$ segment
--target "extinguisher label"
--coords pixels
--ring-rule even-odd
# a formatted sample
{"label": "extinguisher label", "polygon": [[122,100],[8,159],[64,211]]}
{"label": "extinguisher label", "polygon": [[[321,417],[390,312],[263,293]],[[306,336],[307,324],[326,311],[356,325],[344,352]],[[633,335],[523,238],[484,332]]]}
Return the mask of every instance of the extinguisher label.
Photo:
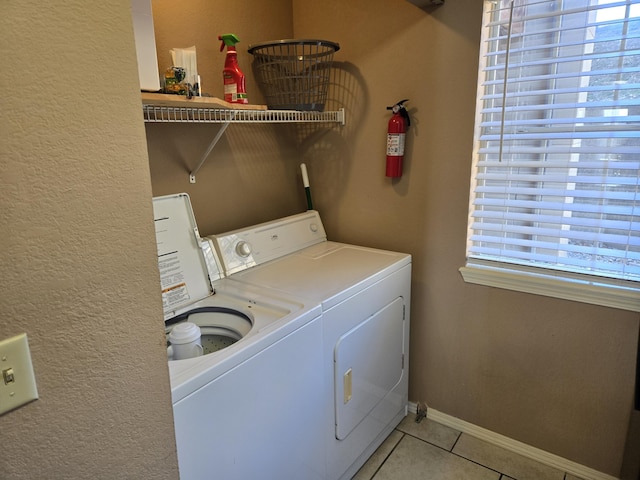
{"label": "extinguisher label", "polygon": [[403,133],[398,134],[398,133],[387,134],[387,155],[392,156],[404,156],[405,134]]}

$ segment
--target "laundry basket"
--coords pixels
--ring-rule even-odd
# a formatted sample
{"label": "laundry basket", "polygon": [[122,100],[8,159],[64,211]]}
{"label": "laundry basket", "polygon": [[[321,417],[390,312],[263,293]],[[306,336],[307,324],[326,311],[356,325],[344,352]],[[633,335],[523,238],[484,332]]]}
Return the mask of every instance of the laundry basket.
{"label": "laundry basket", "polygon": [[258,85],[266,99],[267,106],[272,109],[312,111],[323,111],[325,105],[330,78],[330,74],[334,51],[338,51],[340,47],[337,43],[323,40],[305,40],[279,40],[250,45],[248,52],[254,56],[252,67]]}

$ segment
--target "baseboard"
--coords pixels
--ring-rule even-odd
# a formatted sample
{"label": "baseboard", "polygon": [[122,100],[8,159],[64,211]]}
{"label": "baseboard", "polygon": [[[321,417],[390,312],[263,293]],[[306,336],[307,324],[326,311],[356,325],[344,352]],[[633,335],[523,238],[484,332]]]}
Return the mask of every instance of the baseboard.
{"label": "baseboard", "polygon": [[[465,421],[430,408],[427,408],[427,418],[439,423],[487,442],[544,464],[558,469],[585,480],[620,480],[615,477],[598,471],[561,457],[504,436]],[[409,402],[409,410],[415,414],[417,404]]]}

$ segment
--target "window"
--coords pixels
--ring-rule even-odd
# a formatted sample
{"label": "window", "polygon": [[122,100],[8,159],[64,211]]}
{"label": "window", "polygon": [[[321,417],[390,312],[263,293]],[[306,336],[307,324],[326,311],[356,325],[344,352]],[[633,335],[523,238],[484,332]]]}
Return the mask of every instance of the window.
{"label": "window", "polygon": [[501,0],[486,2],[481,48],[466,266],[460,270],[467,281],[640,311],[640,0]]}

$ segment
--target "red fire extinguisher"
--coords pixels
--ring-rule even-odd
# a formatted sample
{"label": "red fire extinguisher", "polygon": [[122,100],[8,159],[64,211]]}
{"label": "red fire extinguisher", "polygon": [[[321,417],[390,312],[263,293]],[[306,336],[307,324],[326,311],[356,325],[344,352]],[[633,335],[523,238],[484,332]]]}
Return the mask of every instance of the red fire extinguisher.
{"label": "red fire extinguisher", "polygon": [[404,99],[391,106],[387,107],[387,110],[392,110],[393,114],[388,124],[387,139],[386,172],[386,177],[402,177],[402,164],[404,156],[405,138],[406,132],[410,124],[410,118],[404,104],[409,99]]}

